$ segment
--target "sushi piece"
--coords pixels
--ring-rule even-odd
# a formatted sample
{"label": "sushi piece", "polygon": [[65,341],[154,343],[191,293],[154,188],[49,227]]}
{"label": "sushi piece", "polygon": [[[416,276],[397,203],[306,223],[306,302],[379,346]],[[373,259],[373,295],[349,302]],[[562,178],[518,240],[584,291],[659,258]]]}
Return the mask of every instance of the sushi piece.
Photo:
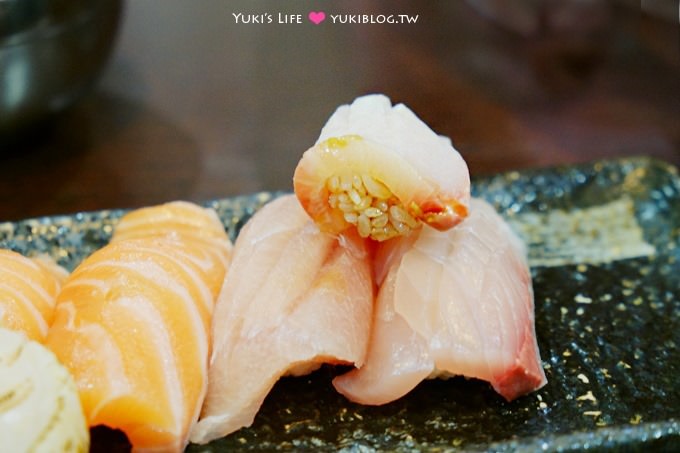
{"label": "sushi piece", "polygon": [[[180,234],[151,224],[156,220],[155,208],[145,213],[149,215],[121,236],[115,231],[111,243],[86,258],[69,276],[57,298],[55,319],[45,342],[74,375],[89,426],[103,425],[125,432],[135,451],[182,451],[188,442],[188,432],[198,417],[207,386],[207,369],[210,350],[210,324],[215,301],[227,270],[229,245],[216,246],[216,242],[227,243],[228,239],[223,228],[221,242],[214,236],[207,241],[202,236],[206,230],[219,230],[219,221],[210,210],[196,209],[192,214],[191,223],[196,222],[196,234],[190,228]],[[130,218],[137,219],[138,213],[121,219],[120,225],[126,227]],[[182,217],[175,220],[183,225],[190,220]],[[157,210],[164,211],[168,206],[159,206]],[[141,231],[158,231],[148,235]]]}
{"label": "sushi piece", "polygon": [[294,190],[305,210],[324,231],[336,234],[354,227],[361,236],[380,241],[407,234],[424,223],[439,230],[446,230],[454,226],[467,216],[470,193],[470,178],[466,163],[447,138],[437,135],[410,110],[402,104],[392,106],[390,100],[382,95],[369,95],[356,99],[352,104],[339,107],[325,125],[316,144],[304,153],[295,170],[294,179]]}
{"label": "sushi piece", "polygon": [[381,244],[376,256],[376,274],[380,287],[368,355],[364,366],[335,378],[333,383],[337,390],[351,400],[362,404],[380,405],[399,399],[427,377],[459,375],[488,381],[499,394],[509,401],[543,386],[547,382],[541,363],[534,328],[534,310],[532,285],[523,243],[489,204],[482,200],[472,199],[469,218],[459,226],[445,233],[427,227],[409,237]]}
{"label": "sushi piece", "polygon": [[23,452],[74,452],[86,453],[89,449],[89,433],[75,384],[71,375],[57,360],[53,353],[36,341],[30,340],[19,332],[0,328],[0,438],[3,444],[2,451]]}
{"label": "sushi piece", "polygon": [[[218,262],[220,270],[226,271],[230,263],[233,246],[226,234],[224,226],[214,210],[205,208],[186,201],[173,201],[167,203],[133,210],[122,217],[116,227],[112,238],[112,242],[131,239],[160,238],[171,241],[178,240],[185,243],[189,242],[194,243],[192,261],[199,265],[205,264],[208,271]],[[208,283],[210,289],[213,294],[219,293],[224,279],[224,272],[208,272],[204,276],[212,278]]]}
{"label": "sushi piece", "polygon": [[307,374],[325,363],[362,365],[368,343],[374,293],[369,255],[365,242],[354,233],[338,238],[321,232],[306,214],[292,194],[278,198],[264,206],[244,227],[236,241],[232,265],[217,303],[213,324],[214,347],[210,363],[208,392],[201,417],[191,436],[191,442],[205,443],[250,425],[269,391],[281,376]]}
{"label": "sushi piece", "polygon": [[0,327],[21,331],[30,339],[40,342],[44,341],[50,324],[52,323],[55,299],[67,272],[47,257],[41,257],[29,258],[11,250],[4,249],[0,251]]}
{"label": "sushi piece", "polygon": [[224,227],[214,210],[204,208],[193,203],[182,201],[174,201],[159,205],[137,209],[128,213],[121,218],[114,231],[113,240],[118,240],[153,236],[154,237],[189,237],[195,240],[201,240],[212,244],[219,248],[231,249],[230,241],[224,241],[225,233]]}

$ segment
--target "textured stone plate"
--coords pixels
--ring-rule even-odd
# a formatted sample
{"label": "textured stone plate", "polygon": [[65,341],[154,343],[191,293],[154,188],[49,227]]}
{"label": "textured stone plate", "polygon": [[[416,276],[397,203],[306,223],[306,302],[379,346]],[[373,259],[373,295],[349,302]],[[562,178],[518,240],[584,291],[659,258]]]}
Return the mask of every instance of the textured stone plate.
{"label": "textured stone plate", "polygon": [[[537,336],[549,384],[539,391],[508,404],[482,382],[460,378],[424,382],[402,400],[380,407],[365,407],[349,403],[333,390],[329,380],[340,370],[324,368],[306,378],[283,378],[267,398],[252,427],[205,446],[190,445],[189,452],[212,451],[297,449],[361,451],[450,449],[508,451],[565,451],[590,448],[601,450],[680,450],[680,274],[680,180],[676,169],[662,162],[642,158],[599,162],[580,166],[509,173],[473,181],[473,193],[492,202],[527,243],[534,282]],[[0,245],[28,254],[49,253],[67,268],[72,268],[85,256],[106,243],[122,211],[102,211],[0,224]],[[218,212],[232,238],[255,210],[276,195],[264,193],[208,202]],[[111,435],[95,435],[95,450],[124,449],[124,442]]]}

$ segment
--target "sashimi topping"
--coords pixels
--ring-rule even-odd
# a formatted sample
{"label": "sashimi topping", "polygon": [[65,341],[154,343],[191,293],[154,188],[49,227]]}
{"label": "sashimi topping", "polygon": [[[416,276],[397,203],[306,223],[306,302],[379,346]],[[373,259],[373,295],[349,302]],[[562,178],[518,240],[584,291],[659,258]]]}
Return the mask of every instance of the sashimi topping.
{"label": "sashimi topping", "polygon": [[66,271],[46,257],[29,258],[11,250],[1,249],[0,254],[0,326],[22,332],[29,338],[40,342],[44,341],[49,326],[52,322],[56,296],[66,275]]}
{"label": "sashimi topping", "polygon": [[232,265],[217,302],[212,326],[213,348],[209,371],[209,386],[200,421],[194,427],[191,437],[192,442],[205,443],[250,425],[268,393],[281,376],[306,374],[325,363],[362,365],[369,337],[373,297],[370,258],[366,242],[353,232],[337,237],[321,232],[306,214],[295,197],[288,194],[266,205],[251,218],[241,231],[235,245]]}
{"label": "sashimi topping", "polygon": [[134,211],[121,219],[110,243],[95,252],[78,265],[66,281],[57,298],[55,319],[45,342],[74,376],[86,418],[90,426],[104,425],[124,432],[135,451],[182,451],[188,442],[189,431],[198,418],[207,387],[207,369],[211,345],[210,326],[215,300],[224,280],[230,258],[231,244],[221,223],[213,211],[183,202],[176,202]]}
{"label": "sashimi topping", "polygon": [[379,244],[374,263],[377,281],[380,286],[366,365],[333,380],[336,389],[353,401],[365,404],[385,404],[406,394],[425,378],[458,375],[485,380],[508,401],[537,389],[546,383],[534,329],[533,289],[523,244],[492,206],[482,200],[472,199],[470,217],[457,228],[442,233],[426,226],[413,235]]}

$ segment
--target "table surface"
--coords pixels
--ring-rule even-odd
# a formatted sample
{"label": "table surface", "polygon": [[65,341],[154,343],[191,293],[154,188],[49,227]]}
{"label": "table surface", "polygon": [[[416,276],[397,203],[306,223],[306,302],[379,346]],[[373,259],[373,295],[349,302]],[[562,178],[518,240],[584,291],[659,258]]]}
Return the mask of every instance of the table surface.
{"label": "table surface", "polygon": [[[366,93],[381,92],[409,106],[438,133],[450,136],[475,177],[504,171],[645,154],[680,165],[680,58],[677,22],[660,19],[641,11],[638,2],[606,2],[595,11],[537,11],[534,22],[514,22],[510,16],[482,14],[469,2],[366,1],[323,3],[328,20],[316,26],[307,21],[307,13],[320,4],[310,1],[278,1],[161,0],[126,2],[115,50],[96,86],[81,101],[27,141],[0,152],[0,221],[89,210],[136,207],[178,199],[200,201],[265,190],[291,190],[293,170],[303,151],[313,144],[326,120],[336,107]],[[416,24],[333,24],[329,14],[418,14]],[[275,17],[272,24],[237,24],[233,14],[269,12]],[[304,23],[278,24],[278,14],[301,14]]]}

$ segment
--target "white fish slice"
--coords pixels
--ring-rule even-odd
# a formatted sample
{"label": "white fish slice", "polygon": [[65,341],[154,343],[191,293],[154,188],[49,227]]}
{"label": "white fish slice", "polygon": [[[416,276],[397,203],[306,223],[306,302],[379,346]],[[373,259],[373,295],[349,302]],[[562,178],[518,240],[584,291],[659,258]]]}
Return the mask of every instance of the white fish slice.
{"label": "white fish slice", "polygon": [[376,264],[376,275],[382,278],[369,350],[365,365],[333,380],[336,389],[353,401],[368,404],[383,404],[402,397],[427,377],[461,375],[488,381],[507,401],[539,388],[547,382],[541,364],[534,328],[533,290],[523,244],[488,203],[473,198],[468,219],[457,227],[442,233],[425,226],[417,236],[381,244]]}
{"label": "white fish slice", "polygon": [[273,201],[258,211],[242,230],[235,244],[232,265],[217,303],[213,320],[213,351],[209,372],[209,387],[201,418],[191,434],[191,442],[205,443],[250,425],[266,396],[279,378],[287,374],[299,375],[307,373],[326,363],[362,364],[367,348],[373,301],[373,287],[369,257],[363,240],[352,234],[339,240],[319,231],[303,210],[294,196],[290,194]]}

